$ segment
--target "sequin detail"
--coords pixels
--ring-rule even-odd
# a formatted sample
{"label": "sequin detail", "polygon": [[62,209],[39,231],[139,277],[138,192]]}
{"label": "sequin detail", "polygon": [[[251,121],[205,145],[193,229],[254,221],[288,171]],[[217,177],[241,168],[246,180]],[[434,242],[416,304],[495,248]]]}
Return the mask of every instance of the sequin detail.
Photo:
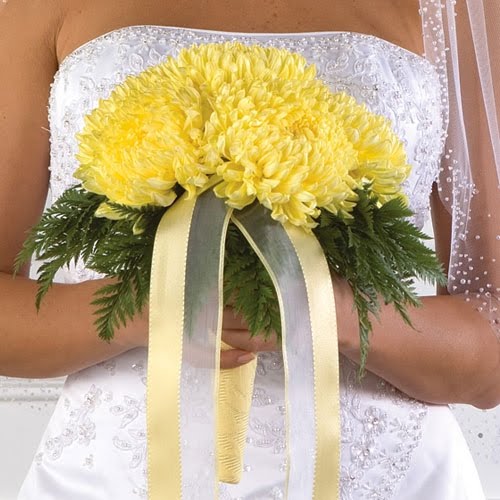
{"label": "sequin detail", "polygon": [[76,443],[87,448],[96,437],[96,424],[93,415],[96,410],[101,403],[102,390],[93,385],[85,395],[82,404],[78,407],[72,408],[68,400],[63,401],[68,413],[68,419],[62,432],[58,435],[51,437],[45,441],[44,450],[44,454],[51,460],[56,460],[60,459],[64,451]]}

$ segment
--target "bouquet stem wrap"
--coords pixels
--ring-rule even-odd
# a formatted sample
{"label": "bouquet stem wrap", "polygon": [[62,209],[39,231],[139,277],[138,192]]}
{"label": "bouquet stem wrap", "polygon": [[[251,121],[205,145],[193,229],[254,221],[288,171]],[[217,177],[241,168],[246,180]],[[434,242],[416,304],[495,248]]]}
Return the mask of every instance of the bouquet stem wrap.
{"label": "bouquet stem wrap", "polygon": [[[263,207],[255,205],[235,214],[209,190],[197,198],[180,200],[163,217],[156,235],[151,282],[148,390],[148,434],[149,496],[153,500],[218,497],[218,480],[235,472],[219,470],[218,465],[229,459],[217,455],[234,451],[229,447],[216,447],[217,413],[230,415],[233,394],[218,395],[222,316],[222,283],[225,237],[230,218],[239,227],[270,273],[278,293],[281,315],[285,369],[288,461],[287,496],[288,500],[331,500],[338,497],[340,429],[337,344],[335,306],[329,269],[320,246],[314,237],[297,228],[282,225],[271,219]],[[253,369],[248,372],[248,399],[252,395]],[[236,449],[236,461],[228,460],[241,466],[241,449]],[[217,398],[226,408],[217,408]],[[226,390],[231,391],[231,384],[225,383]]]}
{"label": "bouquet stem wrap", "polygon": [[[242,474],[244,449],[246,441],[247,430],[252,399],[255,374],[257,363],[256,359],[246,364],[237,368],[221,370],[219,378],[217,417],[217,445],[218,477],[219,481],[234,484],[239,483]],[[222,343],[222,351],[230,349],[229,345]]]}

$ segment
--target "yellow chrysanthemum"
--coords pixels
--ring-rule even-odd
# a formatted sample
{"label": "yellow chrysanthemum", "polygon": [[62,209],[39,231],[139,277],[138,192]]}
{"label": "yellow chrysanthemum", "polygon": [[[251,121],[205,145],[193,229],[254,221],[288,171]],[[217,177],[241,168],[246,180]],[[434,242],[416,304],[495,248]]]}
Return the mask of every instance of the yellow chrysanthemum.
{"label": "yellow chrysanthemum", "polygon": [[385,117],[369,112],[365,105],[357,103],[354,98],[344,93],[337,93],[334,98],[335,104],[334,113],[341,122],[344,129],[357,154],[356,167],[350,174],[359,186],[369,183],[373,192],[382,204],[396,197],[405,197],[401,191],[401,185],[407,178],[412,168],[407,162],[407,158],[403,143],[393,131],[390,122]]}
{"label": "yellow chrysanthemum", "polygon": [[[75,175],[89,191],[105,195],[112,202],[135,206],[148,204],[168,206],[175,200],[174,186],[179,183],[192,197],[206,187],[210,179],[219,181],[214,189],[218,196],[226,198],[228,205],[241,209],[257,200],[269,209],[276,220],[312,228],[321,208],[334,212],[350,210],[357,199],[353,190],[369,182],[382,201],[399,194],[399,186],[408,173],[403,146],[391,130],[388,120],[371,113],[346,94],[334,94],[316,76],[315,67],[308,64],[302,56],[281,49],[226,43],[195,46],[181,51],[179,55],[126,80],[86,118],[85,127],[80,135],[79,168]],[[100,215],[112,214],[108,208],[102,207]]]}

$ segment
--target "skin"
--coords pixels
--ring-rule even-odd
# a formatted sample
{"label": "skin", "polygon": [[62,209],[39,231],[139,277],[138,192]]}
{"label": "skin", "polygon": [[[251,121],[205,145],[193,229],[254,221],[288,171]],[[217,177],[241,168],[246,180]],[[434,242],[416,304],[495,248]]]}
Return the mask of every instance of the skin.
{"label": "skin", "polygon": [[[150,24],[245,32],[353,31],[372,34],[417,53],[423,53],[417,0],[396,3],[391,0],[322,0],[311,2],[296,0],[182,0],[168,4],[155,0],[109,0],[102,2],[95,0],[9,0],[0,14],[0,72],[2,79],[0,98],[0,134],[2,138],[0,164],[0,306],[2,313],[0,323],[0,374],[22,377],[48,377],[68,374],[108,359],[130,349],[147,345],[147,313],[116,332],[115,339],[107,344],[98,339],[93,326],[93,311],[89,304],[93,292],[108,280],[53,286],[39,314],[33,306],[37,283],[27,278],[27,271],[13,280],[11,273],[13,260],[21,246],[28,228],[36,222],[42,212],[48,184],[49,139],[46,107],[50,84],[60,62],[78,46],[106,32],[127,25]],[[423,307],[410,312],[417,331],[405,326],[390,307],[384,307],[372,337],[368,368],[411,396],[432,403],[468,403],[481,408],[493,407],[500,403],[500,380],[490,375],[500,373],[500,346],[486,321],[458,297],[440,296],[423,298]],[[224,313],[223,338],[235,348],[220,355],[222,368],[231,368],[248,362],[258,351],[277,350],[277,343],[259,338],[250,339],[244,322],[228,308]],[[358,350],[357,322],[349,286],[334,276],[339,324],[339,348],[343,354],[356,362]],[[433,194],[433,211],[438,251],[446,264],[449,245],[449,216]]]}

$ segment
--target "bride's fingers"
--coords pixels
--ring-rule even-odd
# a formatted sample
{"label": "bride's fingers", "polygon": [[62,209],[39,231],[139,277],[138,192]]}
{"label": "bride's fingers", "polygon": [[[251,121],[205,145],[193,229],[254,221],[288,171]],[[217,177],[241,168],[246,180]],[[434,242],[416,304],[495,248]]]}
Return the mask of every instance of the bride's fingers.
{"label": "bride's fingers", "polygon": [[228,329],[223,329],[222,334],[222,339],[225,343],[234,348],[242,350],[251,352],[255,352],[259,351],[259,343],[255,337],[252,338],[248,330]]}
{"label": "bride's fingers", "polygon": [[225,369],[236,368],[248,363],[254,359],[256,355],[251,352],[246,351],[239,349],[232,349],[221,352],[220,363],[220,368]]}
{"label": "bride's fingers", "polygon": [[266,339],[261,335],[251,336],[248,330],[244,330],[224,329],[222,333],[222,340],[227,344],[235,348],[251,352],[270,351],[274,351],[279,350],[275,337]]}
{"label": "bride's fingers", "polygon": [[242,316],[237,314],[231,307],[227,307],[224,309],[223,322],[223,329],[240,330],[246,330],[249,328],[244,321]]}

